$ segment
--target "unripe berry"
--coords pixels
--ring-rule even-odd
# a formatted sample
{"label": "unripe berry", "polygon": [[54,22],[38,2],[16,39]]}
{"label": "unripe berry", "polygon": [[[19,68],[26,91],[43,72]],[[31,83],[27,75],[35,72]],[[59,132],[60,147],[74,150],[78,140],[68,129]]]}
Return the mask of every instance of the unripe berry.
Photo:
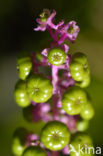
{"label": "unripe berry", "polygon": [[26,137],[28,133],[24,128],[20,128],[16,130],[13,136],[12,145],[12,151],[14,155],[21,156],[22,155],[24,150],[25,150],[26,146],[25,143],[26,145]]}
{"label": "unripe berry", "polygon": [[22,156],[47,156],[47,153],[44,151],[46,150],[44,150],[38,146],[30,146],[27,148],[26,149],[23,154]]}
{"label": "unripe berry", "polygon": [[63,64],[65,62],[66,56],[65,52],[61,49],[59,48],[53,48],[55,49],[51,49],[48,54],[48,61],[52,64],[57,66]]}
{"label": "unripe berry", "polygon": [[87,130],[88,126],[89,126],[89,122],[86,120],[79,120],[81,121],[77,121],[76,126],[78,131],[82,132],[86,130]]}
{"label": "unripe berry", "polygon": [[77,80],[76,85],[82,88],[88,87],[90,83],[90,75],[88,73],[87,77],[86,75],[82,81],[78,81]]}
{"label": "unripe berry", "polygon": [[51,121],[53,122],[48,122],[44,127],[41,133],[41,139],[42,143],[46,146],[45,147],[53,151],[55,151],[63,149],[65,146],[66,145],[67,145],[70,139],[70,133],[67,127],[64,123],[57,121]]}
{"label": "unripe berry", "polygon": [[17,64],[18,68],[19,75],[20,79],[25,80],[30,73],[32,68],[32,65],[31,58],[26,56],[27,57],[24,57],[18,58]]}
{"label": "unripe berry", "polygon": [[31,102],[30,103],[30,99],[27,94],[26,89],[26,83],[24,81],[20,80],[19,80],[16,85],[14,92],[14,96],[17,104],[21,107],[25,107],[29,106]]}
{"label": "unripe berry", "polygon": [[70,64],[70,70],[71,76],[72,76],[74,80],[79,81],[83,81],[86,76],[88,76],[89,72],[90,73],[87,57],[86,58],[85,54],[81,53],[77,53],[73,55],[73,58]]}
{"label": "unripe berry", "polygon": [[81,110],[82,110],[82,106],[86,104],[87,100],[87,96],[85,92],[85,91],[78,87],[72,87],[68,89],[64,94],[62,100],[62,106],[66,113],[70,115],[75,115],[80,114]]}
{"label": "unripe berry", "polygon": [[42,77],[44,76],[38,75],[31,75],[27,80],[27,92],[29,96],[33,101],[37,103],[41,103],[45,102],[49,99],[50,99],[52,95],[53,87],[49,79]]}
{"label": "unripe berry", "polygon": [[87,104],[83,106],[81,113],[82,114],[80,114],[83,119],[88,120],[92,119],[94,115],[94,110],[92,106],[90,101],[89,100]]}
{"label": "unripe berry", "polygon": [[[92,141],[90,137],[91,136],[87,136],[89,135],[82,133],[78,133],[80,134],[75,135],[72,141],[69,146],[69,147],[71,151],[70,152],[70,156],[78,156],[76,155],[81,156],[85,156],[83,155],[88,156],[93,156],[92,152],[91,150],[88,154],[88,150],[86,154],[85,151],[86,153],[86,148],[94,147],[93,146]],[[80,152],[80,149],[82,149],[82,152]]]}
{"label": "unripe berry", "polygon": [[36,54],[36,58],[39,62],[40,61],[43,59],[43,55],[39,52],[37,52]]}

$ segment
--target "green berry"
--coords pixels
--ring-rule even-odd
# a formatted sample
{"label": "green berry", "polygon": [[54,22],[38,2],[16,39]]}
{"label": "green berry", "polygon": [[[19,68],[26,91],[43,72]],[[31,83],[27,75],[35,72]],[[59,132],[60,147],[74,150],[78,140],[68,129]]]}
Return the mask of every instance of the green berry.
{"label": "green berry", "polygon": [[[88,156],[93,156],[92,154],[92,150],[89,154],[88,152],[86,153],[85,154],[86,150],[86,148],[93,147],[93,144],[91,139],[90,136],[87,135],[82,133],[78,133],[80,134],[75,135],[72,141],[69,146],[69,147],[71,151],[70,152],[70,156],[85,156],[83,155]],[[84,153],[81,152],[80,151],[81,148]]]}
{"label": "green berry", "polygon": [[37,60],[40,61],[43,59],[43,55],[39,52],[37,52],[36,55]]}
{"label": "green berry", "polygon": [[47,156],[46,152],[45,151],[45,150],[38,146],[30,146],[27,148],[26,149],[23,154],[22,156]]}
{"label": "green berry", "polygon": [[12,150],[13,154],[18,155],[16,156],[21,156],[24,151],[26,147],[25,143],[26,145],[26,137],[28,133],[26,130],[27,129],[21,128],[20,128],[16,130],[13,136],[12,145]]}
{"label": "green berry", "polygon": [[20,80],[19,80],[16,85],[14,92],[14,95],[16,103],[21,107],[26,107],[30,105],[30,99],[27,94],[26,89],[26,83],[24,81]]}
{"label": "green berry", "polygon": [[66,113],[70,115],[75,115],[80,114],[81,110],[82,110],[82,106],[86,104],[87,100],[87,96],[86,94],[81,88],[77,87],[72,87],[68,89],[64,94],[62,100],[62,106]]}
{"label": "green berry", "polygon": [[63,149],[65,146],[66,145],[67,145],[70,139],[70,133],[66,125],[65,124],[58,121],[50,121],[52,122],[48,122],[44,127],[41,133],[41,140],[45,147],[53,151],[55,151]]}
{"label": "green berry", "polygon": [[59,48],[53,48],[55,49],[51,49],[48,54],[48,61],[52,64],[57,66],[63,64],[65,62],[66,56],[65,52],[61,49]]}
{"label": "green berry", "polygon": [[84,105],[82,109],[81,114],[80,114],[83,119],[88,120],[92,119],[94,115],[94,110],[92,106],[90,101],[88,101],[86,105]]}
{"label": "green berry", "polygon": [[76,85],[82,88],[88,87],[90,83],[90,75],[88,75],[90,74],[86,75],[82,81],[78,81],[77,80]]}
{"label": "green berry", "polygon": [[33,120],[33,107],[34,109],[33,105],[31,105],[25,108],[23,108],[23,116],[28,122],[32,122]]}
{"label": "green berry", "polygon": [[31,75],[27,80],[27,92],[29,96],[34,102],[39,103],[45,102],[49,99],[50,99],[52,95],[53,87],[50,80],[40,75]]}
{"label": "green berry", "polygon": [[20,79],[25,80],[30,73],[32,68],[32,64],[31,59],[30,57],[22,57],[24,58],[19,58],[17,62],[19,75]]}
{"label": "green berry", "polygon": [[73,142],[74,140],[77,144],[77,142],[81,144],[82,145],[86,144],[88,146],[93,144],[92,140],[90,136],[84,133],[80,133],[76,134],[77,135],[73,138]]}
{"label": "green berry", "polygon": [[86,120],[79,120],[81,121],[77,121],[76,126],[78,131],[82,132],[86,130],[87,130],[88,126],[89,126],[89,122]]}
{"label": "green berry", "polygon": [[72,76],[74,80],[79,81],[83,81],[84,77],[90,73],[88,62],[87,57],[86,58],[85,54],[81,53],[77,53],[73,55],[73,58],[70,64],[70,70],[71,76]]}

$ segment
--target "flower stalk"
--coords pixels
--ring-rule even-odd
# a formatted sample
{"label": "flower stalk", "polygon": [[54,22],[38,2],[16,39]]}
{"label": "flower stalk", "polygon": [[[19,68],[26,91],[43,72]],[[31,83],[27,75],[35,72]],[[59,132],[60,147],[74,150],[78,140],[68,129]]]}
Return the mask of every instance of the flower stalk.
{"label": "flower stalk", "polygon": [[[85,131],[88,127],[88,121],[94,116],[94,111],[88,98],[87,93],[82,89],[89,85],[90,81],[90,73],[88,63],[86,56],[82,53],[78,53],[71,55],[69,51],[69,42],[73,44],[77,37],[80,30],[79,26],[77,25],[75,21],[70,21],[66,25],[64,21],[61,21],[57,24],[53,23],[56,15],[55,9],[52,13],[47,9],[44,9],[42,14],[40,14],[40,18],[37,18],[36,20],[38,24],[37,28],[34,28],[35,31],[48,31],[52,40],[50,45],[44,49],[40,51],[40,57],[38,57],[38,53],[33,52],[32,56],[25,55],[19,58],[17,62],[19,75],[20,79],[17,83],[15,89],[14,94],[17,104],[23,108],[23,115],[26,120],[30,122],[37,122],[41,121],[46,124],[41,131],[41,135],[39,136],[33,132],[28,132],[24,129],[18,129],[14,138],[13,151],[14,155],[24,155],[32,151],[34,155],[38,154],[45,156],[59,156],[59,151],[66,155],[70,154],[70,149],[69,144],[74,133],[81,132]],[[38,70],[42,67],[49,67],[51,71],[51,75],[44,74],[43,70]],[[20,143],[18,146],[15,142],[15,138]],[[17,151],[20,147],[21,151]],[[22,138],[24,139],[22,143]],[[85,138],[83,142],[85,143]]]}

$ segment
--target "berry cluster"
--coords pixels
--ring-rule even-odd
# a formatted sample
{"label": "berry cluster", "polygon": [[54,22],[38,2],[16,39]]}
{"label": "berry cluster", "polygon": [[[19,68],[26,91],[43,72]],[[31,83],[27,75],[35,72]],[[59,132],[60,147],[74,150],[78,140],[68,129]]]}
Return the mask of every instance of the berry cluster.
{"label": "berry cluster", "polygon": [[[17,65],[19,77],[20,79],[17,83],[14,91],[14,95],[16,102],[19,106],[23,108],[23,115],[26,120],[30,122],[38,122],[41,120],[46,124],[41,131],[41,135],[39,136],[23,128],[18,128],[15,132],[13,138],[12,150],[15,156],[58,156],[61,151],[64,155],[77,156],[81,156],[83,155],[78,153],[78,144],[85,148],[85,146],[92,146],[92,142],[90,137],[83,132],[88,128],[89,121],[94,115],[94,110],[91,104],[91,101],[86,92],[83,88],[87,87],[90,82],[90,71],[87,58],[85,54],[78,52],[73,55],[70,54],[69,49],[69,42],[72,43],[75,41],[79,32],[79,26],[77,26],[75,21],[71,21],[66,24],[62,21],[55,25],[54,20],[56,13],[55,9],[51,14],[49,10],[45,9],[38,19],[37,18],[38,27],[33,30],[38,31],[43,31],[48,30],[50,35],[53,40],[50,45],[50,46],[44,49],[39,54],[34,51],[31,55],[26,53],[20,54],[17,60]],[[44,74],[42,67],[49,67],[51,74],[52,75]],[[70,152],[71,148],[70,144],[73,146],[76,152]],[[91,156],[93,154],[88,154]]]}

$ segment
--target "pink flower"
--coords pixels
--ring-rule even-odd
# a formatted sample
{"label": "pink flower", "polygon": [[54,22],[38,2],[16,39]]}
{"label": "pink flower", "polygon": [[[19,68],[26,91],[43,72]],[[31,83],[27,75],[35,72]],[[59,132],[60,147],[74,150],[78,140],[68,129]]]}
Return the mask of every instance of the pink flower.
{"label": "pink flower", "polygon": [[37,146],[39,143],[39,136],[36,134],[31,133],[27,136],[26,145],[27,146],[31,146],[29,145],[33,146]]}
{"label": "pink flower", "polygon": [[75,39],[76,40],[78,34],[80,30],[79,26],[77,26],[75,21],[70,21],[70,22],[63,26],[62,27],[59,31],[60,35],[61,33],[61,39],[60,37],[59,43],[63,42],[63,40],[67,39],[71,41],[72,43]]}
{"label": "pink flower", "polygon": [[69,147],[69,145],[66,145],[63,150],[62,149],[63,154],[68,155],[70,154]]}
{"label": "pink flower", "polygon": [[33,121],[35,122],[39,122],[37,121],[41,120],[45,122],[50,121],[52,118],[50,114],[49,113],[50,109],[50,105],[46,103],[42,103],[38,104],[34,106],[32,114],[33,114]]}
{"label": "pink flower", "polygon": [[44,9],[42,14],[39,16],[41,17],[36,19],[36,20],[39,25],[37,26],[38,27],[33,29],[36,31],[44,31],[48,28],[46,27],[51,27],[53,29],[57,30],[59,26],[60,26],[64,24],[64,21],[59,22],[56,26],[53,22],[56,15],[56,11],[54,9],[53,11],[50,15],[50,11],[48,9]]}
{"label": "pink flower", "polygon": [[73,133],[77,131],[76,126],[76,120],[74,116],[72,116],[64,114],[65,115],[61,117],[60,121],[66,124],[69,129],[71,133]]}

